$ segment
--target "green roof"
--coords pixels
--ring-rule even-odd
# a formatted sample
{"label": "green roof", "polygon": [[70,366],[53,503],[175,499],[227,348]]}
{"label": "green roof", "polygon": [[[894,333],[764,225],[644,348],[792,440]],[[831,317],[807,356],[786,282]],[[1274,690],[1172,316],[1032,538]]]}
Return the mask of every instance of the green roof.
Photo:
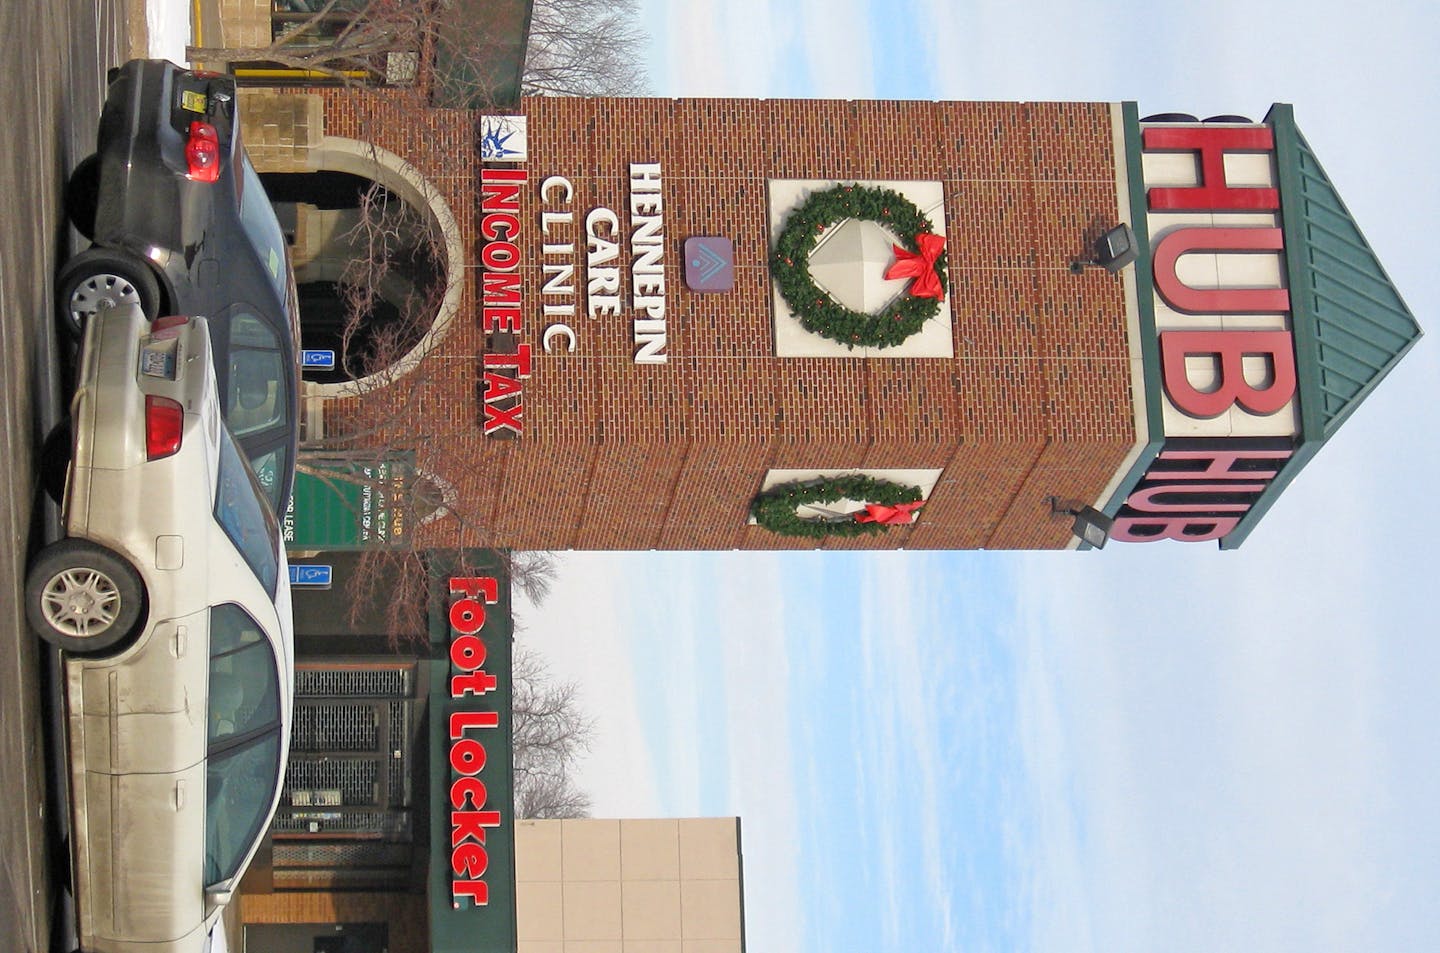
{"label": "green roof", "polygon": [[1419,338],[1422,331],[1334,188],[1306,139],[1295,126],[1291,107],[1280,103],[1266,116],[1275,133],[1280,176],[1294,328],[1297,340],[1312,349],[1303,364],[1312,364],[1317,373],[1304,375],[1300,388],[1307,440],[1313,425],[1328,439]]}
{"label": "green roof", "polygon": [[1290,104],[1275,104],[1265,119],[1274,133],[1297,364],[1301,433],[1296,452],[1239,524],[1220,544],[1225,550],[1238,547],[1296,475],[1420,338],[1420,328],[1296,124]]}

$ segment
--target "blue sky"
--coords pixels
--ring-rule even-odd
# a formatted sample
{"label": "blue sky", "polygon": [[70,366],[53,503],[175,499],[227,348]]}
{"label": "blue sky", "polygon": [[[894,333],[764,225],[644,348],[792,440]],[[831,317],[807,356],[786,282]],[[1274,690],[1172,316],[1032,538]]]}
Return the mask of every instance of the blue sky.
{"label": "blue sky", "polygon": [[1238,552],[1163,544],[1057,554],[568,554],[551,601],[525,612],[523,637],[582,686],[601,733],[582,776],[603,816],[739,814],[743,817],[748,947],[753,953],[864,951],[1401,951],[1431,949],[1440,930],[1440,714],[1440,649],[1429,600],[1434,587],[1437,356],[1433,337],[1440,287],[1425,238],[1440,207],[1434,164],[1440,25],[1428,3],[1393,3],[1377,8],[1338,2],[1085,3],[647,0],[652,78],[657,95],[1139,100],[1140,110],[1262,115],[1275,100],[1295,103],[1297,121],[1413,311],[1432,332],[1323,451]]}

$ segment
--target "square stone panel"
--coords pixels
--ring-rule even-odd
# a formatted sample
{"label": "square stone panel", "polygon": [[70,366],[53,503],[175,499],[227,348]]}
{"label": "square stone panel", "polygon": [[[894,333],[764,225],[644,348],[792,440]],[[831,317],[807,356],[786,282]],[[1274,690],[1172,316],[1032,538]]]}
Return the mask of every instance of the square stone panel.
{"label": "square stone panel", "polygon": [[740,869],[738,821],[734,818],[702,818],[685,820],[680,826],[681,875],[683,879],[739,879]]}
{"label": "square stone panel", "polygon": [[681,938],[681,883],[676,880],[664,881],[629,881],[623,884],[623,935],[628,939],[660,940]]}
{"label": "square stone panel", "polygon": [[564,908],[562,890],[560,883],[519,883],[516,888],[517,937],[526,941],[560,941],[564,939],[562,914]]}
{"label": "square stone panel", "polygon": [[577,819],[562,821],[562,843],[564,879],[568,882],[610,880],[620,880],[620,857],[619,820],[605,820]]}
{"label": "square stone panel", "polygon": [[515,851],[517,882],[536,881],[559,882],[562,878],[561,824],[557,821],[521,821],[516,824]]}
{"label": "square stone panel", "polygon": [[618,940],[622,938],[622,903],[621,886],[618,881],[570,883],[563,884],[563,921],[564,939],[568,942],[578,940]]}
{"label": "square stone panel", "polygon": [[675,880],[679,878],[679,826],[677,821],[668,819],[635,819],[621,821],[621,854],[622,876],[625,881],[648,880]]}

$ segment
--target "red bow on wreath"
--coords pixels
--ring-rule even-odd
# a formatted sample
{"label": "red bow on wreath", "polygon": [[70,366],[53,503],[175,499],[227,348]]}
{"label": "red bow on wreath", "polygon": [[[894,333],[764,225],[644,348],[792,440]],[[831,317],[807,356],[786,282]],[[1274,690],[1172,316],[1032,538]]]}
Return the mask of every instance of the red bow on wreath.
{"label": "red bow on wreath", "polygon": [[894,505],[866,504],[864,511],[857,512],[853,518],[859,523],[877,523],[884,526],[911,524],[914,520],[914,513],[924,505],[924,500],[912,503],[901,503]]}
{"label": "red bow on wreath", "polygon": [[898,245],[893,245],[896,259],[884,275],[885,279],[915,278],[909,292],[913,297],[943,298],[944,292],[936,267],[936,263],[945,246],[945,238],[930,232],[923,232],[916,235],[916,243],[920,252],[913,253]]}

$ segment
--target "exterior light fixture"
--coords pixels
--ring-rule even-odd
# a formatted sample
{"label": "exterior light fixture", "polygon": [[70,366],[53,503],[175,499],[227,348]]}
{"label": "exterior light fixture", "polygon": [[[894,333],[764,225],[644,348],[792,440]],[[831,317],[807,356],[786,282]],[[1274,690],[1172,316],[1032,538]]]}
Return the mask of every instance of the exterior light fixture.
{"label": "exterior light fixture", "polygon": [[1103,549],[1108,539],[1114,520],[1093,506],[1083,505],[1070,501],[1063,502],[1058,498],[1053,496],[1048,498],[1052,515],[1067,515],[1073,517],[1071,532],[1084,543],[1095,549]]}
{"label": "exterior light fixture", "polygon": [[1073,274],[1080,274],[1087,266],[1094,265],[1103,267],[1112,274],[1117,273],[1135,260],[1138,254],[1137,242],[1133,230],[1126,224],[1122,223],[1108,230],[1097,239],[1093,247],[1093,257],[1089,259],[1078,259],[1071,262],[1070,269]]}

